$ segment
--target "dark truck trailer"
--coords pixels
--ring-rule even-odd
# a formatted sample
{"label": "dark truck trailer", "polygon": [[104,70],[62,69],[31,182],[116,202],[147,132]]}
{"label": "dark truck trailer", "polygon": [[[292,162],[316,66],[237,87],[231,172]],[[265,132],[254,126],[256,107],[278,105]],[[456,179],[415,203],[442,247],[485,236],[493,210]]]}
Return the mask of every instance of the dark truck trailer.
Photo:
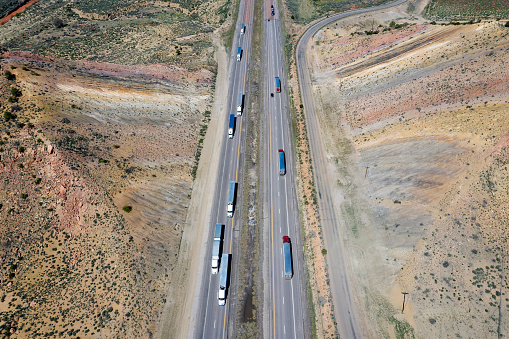
{"label": "dark truck trailer", "polygon": [[279,149],[278,154],[279,152],[279,174],[281,175],[285,175],[286,173],[285,160],[285,156],[284,151],[283,149]]}
{"label": "dark truck trailer", "polygon": [[229,123],[228,131],[228,135],[229,139],[232,139],[234,137],[235,123],[235,116],[234,114],[230,114]]}
{"label": "dark truck trailer", "polygon": [[242,49],[239,45],[237,55],[237,61],[241,61]]}
{"label": "dark truck trailer", "polygon": [[287,236],[283,236],[283,244],[284,266],[284,276],[287,280],[291,279],[293,275],[292,262],[291,247],[290,238]]}

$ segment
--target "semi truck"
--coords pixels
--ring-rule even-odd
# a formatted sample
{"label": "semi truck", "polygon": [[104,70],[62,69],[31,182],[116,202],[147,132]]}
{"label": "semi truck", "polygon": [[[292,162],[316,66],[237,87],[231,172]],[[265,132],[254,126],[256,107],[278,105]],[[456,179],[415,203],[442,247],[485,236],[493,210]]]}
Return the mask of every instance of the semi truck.
{"label": "semi truck", "polygon": [[232,218],[233,216],[234,207],[235,197],[236,184],[234,181],[230,181],[228,198],[227,211],[227,217],[228,217]]}
{"label": "semi truck", "polygon": [[245,32],[245,27],[246,27],[244,23],[241,24],[240,34],[244,34]]}
{"label": "semi truck", "polygon": [[237,61],[240,61],[241,59],[242,49],[239,45],[237,53]]}
{"label": "semi truck", "polygon": [[223,225],[221,224],[216,224],[214,234],[213,242],[212,259],[212,263],[211,267],[212,271],[212,274],[217,274],[219,269],[220,263],[220,256],[222,248],[223,229]]}
{"label": "semi truck", "polygon": [[234,114],[230,114],[228,130],[228,135],[229,139],[232,139],[234,137],[235,121],[235,116]]}
{"label": "semi truck", "polygon": [[276,79],[276,92],[281,92],[281,83],[279,77],[274,78]]}
{"label": "semi truck", "polygon": [[220,306],[224,306],[225,304],[227,292],[228,275],[229,265],[229,254],[223,254],[221,259],[220,272],[219,282],[218,295],[218,303]]}
{"label": "semi truck", "polygon": [[238,96],[237,111],[237,115],[241,115],[242,114],[243,102],[243,93],[239,91]]}
{"label": "semi truck", "polygon": [[274,10],[274,6],[272,4],[271,7],[271,15],[274,16],[275,14]]}
{"label": "semi truck", "polygon": [[284,278],[288,280],[292,278],[293,274],[292,264],[291,247],[290,238],[287,236],[283,236],[283,244],[284,264]]}
{"label": "semi truck", "polygon": [[281,175],[285,175],[286,171],[285,164],[285,156],[283,148],[278,150],[279,156],[279,174]]}

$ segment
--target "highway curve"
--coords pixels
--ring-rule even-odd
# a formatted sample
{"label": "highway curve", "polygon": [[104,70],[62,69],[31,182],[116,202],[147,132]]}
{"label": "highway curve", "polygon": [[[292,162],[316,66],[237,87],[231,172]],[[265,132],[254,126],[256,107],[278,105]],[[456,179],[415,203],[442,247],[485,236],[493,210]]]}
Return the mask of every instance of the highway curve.
{"label": "highway curve", "polygon": [[329,175],[327,167],[327,160],[322,140],[313,100],[310,76],[306,53],[310,40],[318,30],[332,22],[351,16],[363,13],[385,9],[402,4],[407,0],[398,0],[393,2],[379,6],[349,11],[332,16],[316,23],[303,34],[297,45],[296,52],[296,61],[301,95],[305,114],[315,180],[318,197],[319,210],[324,242],[328,252],[327,258],[334,259],[327,261],[330,281],[330,285],[334,309],[335,318],[340,336],[344,338],[360,338],[365,336],[361,331],[357,318],[345,263],[340,227],[335,211],[341,207],[335,205],[329,185]]}

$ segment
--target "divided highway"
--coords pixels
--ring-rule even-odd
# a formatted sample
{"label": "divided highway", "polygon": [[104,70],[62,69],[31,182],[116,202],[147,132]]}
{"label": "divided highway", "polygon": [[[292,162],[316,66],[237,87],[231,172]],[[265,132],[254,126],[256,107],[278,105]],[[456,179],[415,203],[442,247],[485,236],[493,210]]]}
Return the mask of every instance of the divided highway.
{"label": "divided highway", "polygon": [[[196,326],[194,330],[188,331],[196,338],[227,338],[229,330],[229,321],[234,321],[235,315],[230,313],[230,306],[233,292],[231,280],[235,279],[238,247],[238,239],[240,228],[241,204],[242,198],[240,189],[243,179],[242,162],[247,120],[245,116],[250,113],[246,109],[249,96],[245,95],[248,78],[248,64],[251,52],[252,20],[254,0],[241,1],[239,12],[239,17],[236,27],[230,60],[228,96],[227,111],[224,115],[224,124],[219,128],[224,128],[224,138],[221,149],[219,170],[214,195],[214,200],[208,227],[207,245],[205,259],[205,266],[200,277],[201,285]],[[212,275],[212,252],[215,224],[224,224],[222,254],[229,254],[229,270],[225,304],[221,306],[218,298],[219,284],[221,272]],[[228,216],[227,209],[230,185],[232,181],[236,183],[235,201],[232,218]],[[234,120],[233,138],[229,134],[230,114],[234,114]],[[243,99],[241,112],[238,112],[238,101],[239,93],[242,93]],[[246,24],[243,33],[240,33],[242,23]],[[221,262],[219,266],[224,268],[225,263]],[[240,47],[240,56],[238,52]]]}
{"label": "divided highway", "polygon": [[327,160],[321,136],[320,128],[314,105],[312,93],[312,86],[308,66],[308,62],[306,54],[309,43],[318,30],[330,23],[346,17],[389,8],[403,3],[407,0],[399,0],[394,2],[379,6],[349,11],[332,16],[315,24],[304,33],[297,46],[296,53],[296,59],[301,95],[305,114],[314,172],[315,180],[318,196],[319,213],[321,217],[321,224],[325,246],[327,250],[327,259],[331,291],[334,307],[335,318],[340,336],[344,338],[360,338],[364,336],[357,321],[352,292],[350,287],[346,269],[338,216],[335,212],[340,210],[340,206],[336,206],[329,186],[330,178],[327,167]]}

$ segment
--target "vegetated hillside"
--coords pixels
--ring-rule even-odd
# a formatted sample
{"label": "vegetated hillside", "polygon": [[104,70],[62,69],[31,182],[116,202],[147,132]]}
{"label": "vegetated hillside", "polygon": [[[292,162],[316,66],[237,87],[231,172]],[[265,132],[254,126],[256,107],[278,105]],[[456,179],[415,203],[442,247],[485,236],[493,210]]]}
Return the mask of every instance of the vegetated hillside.
{"label": "vegetated hillside", "polygon": [[[344,20],[319,32],[312,43],[314,91],[326,146],[335,174],[333,186],[340,202],[345,242],[356,278],[354,282],[368,331],[375,337],[385,336],[431,338],[480,336],[491,337],[508,334],[507,263],[507,231],[509,204],[508,186],[509,137],[507,129],[509,122],[509,29],[497,21],[459,26],[435,26],[423,23],[405,25],[402,12],[395,9],[374,16]],[[366,35],[374,20],[378,33]],[[403,292],[407,293],[403,312]]]}
{"label": "vegetated hillside", "polygon": [[24,0],[2,0],[4,1],[0,1],[0,18],[10,13],[19,7],[24,3],[27,2]]}
{"label": "vegetated hillside", "polygon": [[368,7],[378,5],[389,1],[386,0],[364,0],[360,1],[356,0],[337,0],[325,1],[305,0],[301,1],[295,0],[288,0],[284,2],[289,13],[289,18],[291,23],[299,24],[306,24],[319,17],[328,14],[337,13],[358,8]]}
{"label": "vegetated hillside", "polygon": [[213,55],[211,32],[219,27],[218,34],[226,30],[228,24],[221,26],[229,14],[230,2],[100,1],[39,1],[0,27],[0,42],[3,47],[0,75],[0,276],[0,333],[26,338],[45,336],[112,337],[140,338],[153,336],[158,330],[164,306],[178,308],[184,303],[176,297],[184,286],[174,283],[183,279],[173,273],[177,263],[198,159],[209,119],[216,67]]}
{"label": "vegetated hillside", "polygon": [[226,1],[213,2],[201,1],[194,2],[142,1],[59,1],[38,1],[21,13],[15,16],[0,29],[0,45],[12,52],[17,51],[29,51],[37,55],[54,56],[71,60],[83,60],[107,62],[132,65],[164,63],[188,67],[209,67],[213,65],[213,50],[209,33],[223,23],[228,16],[230,3]]}
{"label": "vegetated hillside", "polygon": [[426,18],[434,20],[454,20],[487,19],[494,19],[496,18],[509,19],[509,5],[506,0],[480,0],[476,1],[468,0],[457,0],[453,1],[449,0],[430,0],[426,6],[423,14]]}

